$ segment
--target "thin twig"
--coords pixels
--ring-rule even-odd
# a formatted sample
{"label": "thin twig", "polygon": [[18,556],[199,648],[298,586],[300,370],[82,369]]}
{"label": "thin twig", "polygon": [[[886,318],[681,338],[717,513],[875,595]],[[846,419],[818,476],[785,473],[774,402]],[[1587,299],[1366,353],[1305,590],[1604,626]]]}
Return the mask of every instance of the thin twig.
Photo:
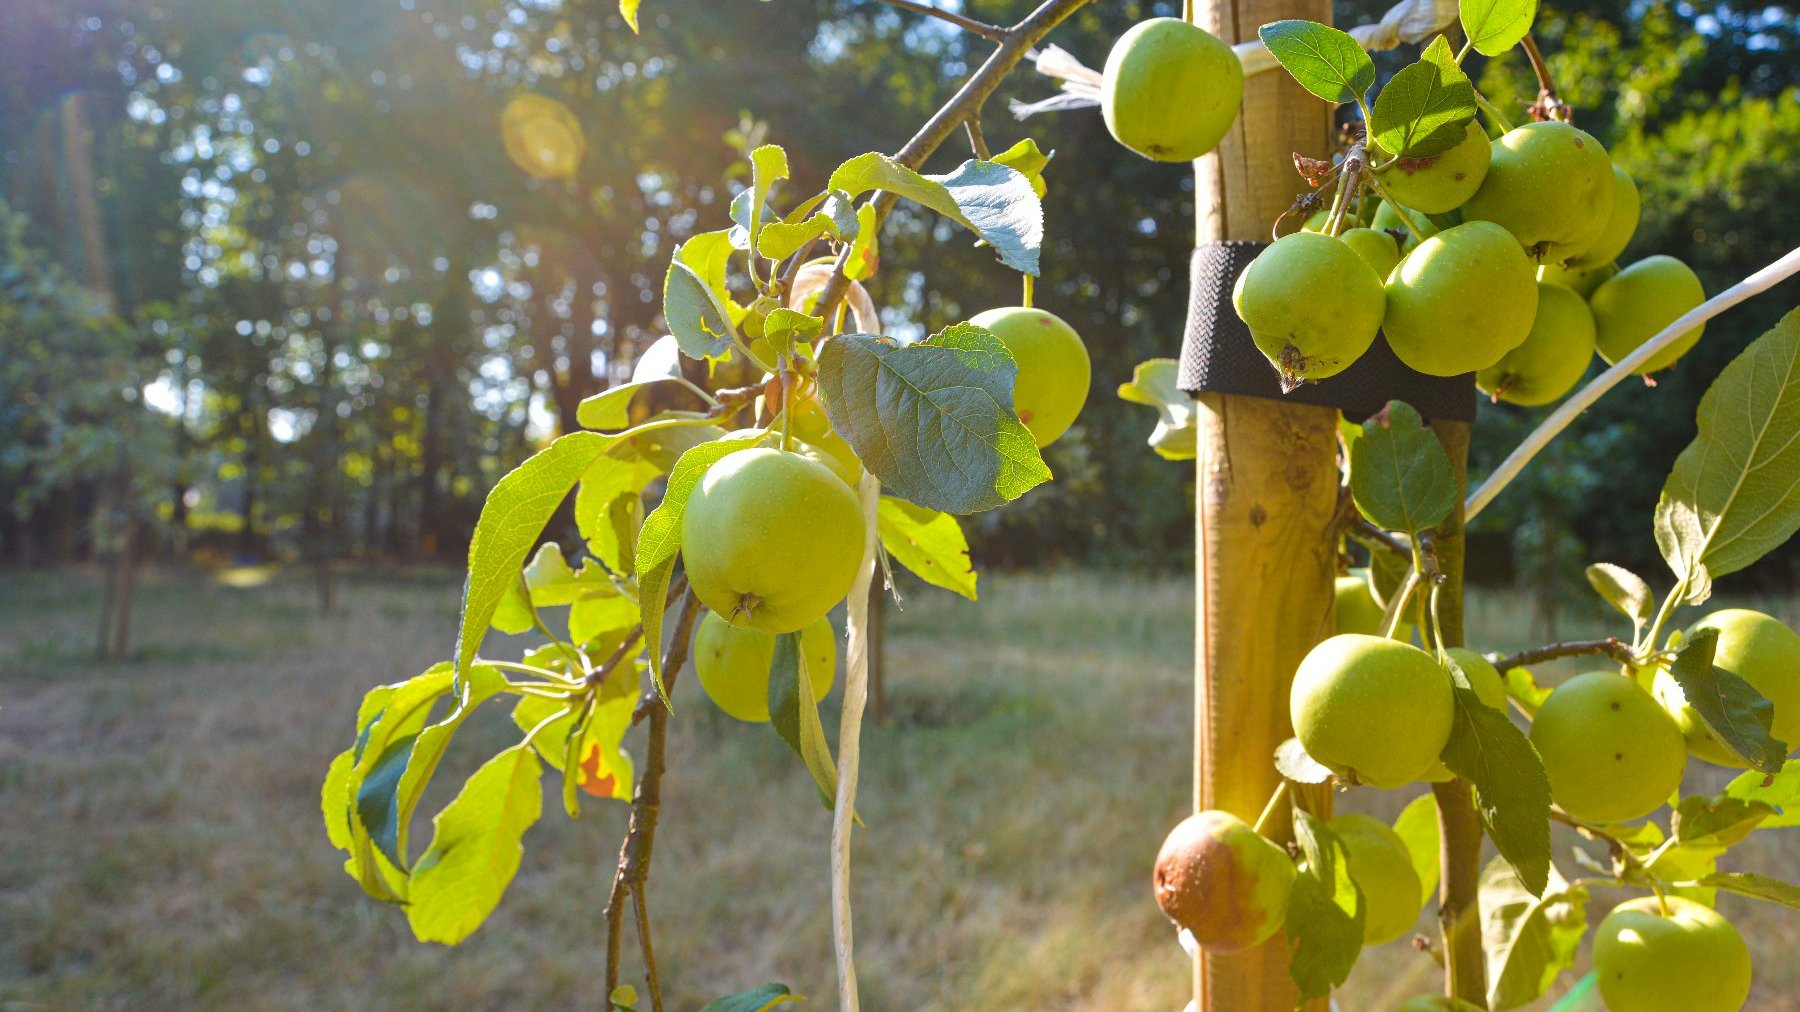
{"label": "thin twig", "polygon": [[653,1012],[664,1012],[659,978],[655,962],[647,907],[646,886],[641,881],[633,890],[637,929],[646,967],[646,982],[650,993]]}
{"label": "thin twig", "polygon": [[1600,639],[1560,642],[1524,651],[1503,658],[1495,662],[1496,669],[1502,672],[1560,658],[1576,656],[1602,654],[1612,658],[1622,664],[1635,664],[1639,660],[1633,653],[1630,646],[1613,637]]}
{"label": "thin twig", "polygon": [[[1029,15],[1004,33],[999,46],[945,105],[940,108],[894,157],[899,164],[917,171],[955,130],[976,114],[1000,83],[1043,37],[1090,0],[1046,0]],[[831,322],[847,291],[851,249],[847,246],[838,256],[831,276],[821,296],[815,316]],[[875,213],[874,227],[878,230],[898,198],[893,193],[879,191],[870,197]]]}
{"label": "thin twig", "polygon": [[964,126],[970,141],[971,150],[975,157],[985,161],[991,159],[991,154],[980,121],[979,110],[964,121]]}
{"label": "thin twig", "polygon": [[1006,37],[1006,30],[994,25],[988,24],[955,12],[946,10],[915,0],[876,0],[890,6],[938,19],[995,42],[1003,42]]}
{"label": "thin twig", "polygon": [[1358,513],[1349,521],[1349,534],[1356,539],[1381,546],[1391,552],[1407,559],[1411,558],[1412,548],[1408,543],[1396,535],[1376,525]]}
{"label": "thin twig", "polygon": [[1682,316],[1565,401],[1519,445],[1467,499],[1466,518],[1472,520],[1512,481],[1528,462],[1599,398],[1683,335],[1755,295],[1800,272],[1800,246],[1769,265]]}
{"label": "thin twig", "polygon": [[[668,711],[653,693],[639,703],[632,722],[637,723],[638,714],[646,714],[649,721],[644,768],[633,800],[627,834],[623,842],[604,916],[607,929],[605,992],[610,995],[618,985],[624,910],[627,897],[638,892],[647,878],[660,810],[660,787],[665,768]],[[692,628],[699,609],[699,601],[690,589],[683,594],[680,612],[663,660],[666,685],[672,689],[674,678],[688,658]],[[660,986],[655,976],[647,923],[640,910],[640,940],[650,975],[649,984],[654,1002]]]}

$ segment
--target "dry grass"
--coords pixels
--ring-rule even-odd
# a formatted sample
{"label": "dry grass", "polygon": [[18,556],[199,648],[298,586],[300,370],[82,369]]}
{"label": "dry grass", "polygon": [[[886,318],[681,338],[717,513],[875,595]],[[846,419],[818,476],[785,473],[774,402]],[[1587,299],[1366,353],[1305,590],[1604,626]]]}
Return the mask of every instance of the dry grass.
{"label": "dry grass", "polygon": [[[351,579],[338,616],[318,617],[304,578],[284,574],[261,586],[228,587],[190,575],[154,577],[142,598],[137,661],[100,667],[86,658],[96,587],[83,574],[7,574],[0,581],[0,1007],[342,1009],[599,1008],[600,910],[623,823],[621,805],[595,806],[571,824],[551,798],[511,891],[490,924],[457,950],[414,943],[400,914],[365,899],[341,870],[320,826],[316,786],[366,687],[416,672],[449,650],[457,601],[455,573]],[[1191,597],[1187,584],[1068,574],[990,579],[979,606],[920,591],[889,625],[893,722],[866,732],[856,914],[865,1008],[887,1010],[1178,1010],[1186,990],[1186,963],[1147,894],[1148,863],[1189,796]],[[821,1006],[834,1002],[827,913],[827,820],[797,762],[768,730],[735,724],[709,709],[687,677],[678,691],[663,823],[651,892],[659,955],[674,1010],[768,979],[787,980]],[[1727,899],[1725,905],[1758,952],[1757,1010],[1800,1009],[1793,913]],[[1368,954],[1339,1001],[1343,1010],[1386,1009],[1397,995],[1431,988],[1430,961],[1398,943]],[[1477,595],[1470,627],[1488,649],[1523,647],[1524,604],[1507,596]],[[446,795],[507,729],[500,715],[466,729],[436,788]],[[1727,859],[1733,867],[1800,872],[1791,838],[1765,834]],[[1391,813],[1405,799],[1357,790],[1342,805]]]}

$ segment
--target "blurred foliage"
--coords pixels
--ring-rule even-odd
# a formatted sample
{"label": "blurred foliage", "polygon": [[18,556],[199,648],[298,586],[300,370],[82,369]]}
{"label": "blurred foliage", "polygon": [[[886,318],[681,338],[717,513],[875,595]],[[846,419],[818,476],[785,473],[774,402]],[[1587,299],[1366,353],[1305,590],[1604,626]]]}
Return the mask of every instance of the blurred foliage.
{"label": "blurred foliage", "polygon": [[[110,302],[107,312],[130,334],[153,316],[164,324],[140,398],[179,420],[162,515],[214,518],[196,534],[245,557],[297,551],[390,556],[458,555],[486,488],[544,436],[572,426],[577,402],[625,375],[637,351],[660,333],[660,277],[676,242],[725,223],[730,196],[748,180],[742,152],[767,139],[794,153],[794,189],[810,192],[843,157],[898,147],[986,53],[987,42],[868,0],[655,5],[634,36],[606,0],[322,0],[301,5],[270,0],[11,0],[0,7],[0,190],[33,224],[29,241]],[[985,562],[1023,565],[1059,559],[1182,569],[1192,547],[1192,469],[1153,454],[1141,410],[1110,395],[1140,360],[1175,354],[1182,329],[1193,216],[1191,173],[1119,150],[1092,111],[1012,121],[1005,101],[1048,95],[1054,82],[1024,71],[987,106],[986,139],[997,152],[1028,136],[1056,156],[1046,171],[1047,244],[1036,300],[1085,335],[1097,374],[1083,420],[1048,453],[1059,480],[974,524],[975,551]],[[1690,261],[1713,292],[1774,258],[1793,237],[1800,141],[1792,10],[1602,0],[1547,11],[1542,38],[1567,98],[1645,189],[1646,217],[1628,258],[1660,250]],[[1691,436],[1693,407],[1708,378],[1794,299],[1789,294],[1734,311],[1655,391],[1620,390],[1544,466],[1481,519],[1526,554],[1609,559],[1655,571],[1649,516],[1668,463]],[[902,206],[883,239],[883,270],[870,287],[890,331],[923,333],[1019,298],[1016,279],[930,214]],[[1129,24],[1180,5],[1107,0],[1078,12],[1054,38],[1093,68]],[[1488,469],[1536,415],[1497,407],[1477,427],[1473,471]],[[1523,108],[1536,88],[1516,53],[1477,68],[1481,86],[1505,108]],[[971,16],[1009,23],[1030,6],[1022,0],[963,0]],[[0,532],[12,550],[48,522],[41,512]],[[1339,4],[1340,23],[1370,21],[1386,3]],[[967,154],[949,144],[929,170],[942,171]],[[70,476],[67,501],[81,501],[85,478]]]}

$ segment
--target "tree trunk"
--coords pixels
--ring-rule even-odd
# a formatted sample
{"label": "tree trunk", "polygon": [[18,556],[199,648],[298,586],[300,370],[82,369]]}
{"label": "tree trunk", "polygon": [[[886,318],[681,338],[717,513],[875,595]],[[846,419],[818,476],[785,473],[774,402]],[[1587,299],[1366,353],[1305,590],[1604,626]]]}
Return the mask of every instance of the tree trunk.
{"label": "tree trunk", "polygon": [[[1330,630],[1336,555],[1332,528],[1338,500],[1335,410],[1238,396],[1208,394],[1201,397],[1197,494],[1197,648],[1194,808],[1223,809],[1253,822],[1281,781],[1271,759],[1277,746],[1291,734],[1287,702],[1292,675],[1310,647]],[[1303,185],[1293,169],[1292,155],[1325,156],[1330,141],[1331,110],[1282,73],[1264,73],[1248,79],[1240,117],[1217,152],[1196,162],[1196,242],[1263,239]],[[1285,939],[1279,934],[1261,946],[1233,954],[1199,956],[1194,967],[1195,1007],[1201,1012],[1286,1012],[1296,1006]],[[1212,0],[1196,6],[1196,21],[1229,44],[1252,40],[1263,23],[1292,18],[1331,22],[1329,0]],[[1302,806],[1328,816],[1331,802],[1328,790],[1297,791]],[[1275,814],[1267,829],[1278,840],[1291,832],[1286,811]]]}
{"label": "tree trunk", "polygon": [[138,521],[135,509],[130,508],[128,497],[127,507],[123,512],[123,522],[117,561],[117,576],[114,582],[116,602],[112,610],[113,626],[109,658],[120,661],[129,656],[132,607],[135,587]]}

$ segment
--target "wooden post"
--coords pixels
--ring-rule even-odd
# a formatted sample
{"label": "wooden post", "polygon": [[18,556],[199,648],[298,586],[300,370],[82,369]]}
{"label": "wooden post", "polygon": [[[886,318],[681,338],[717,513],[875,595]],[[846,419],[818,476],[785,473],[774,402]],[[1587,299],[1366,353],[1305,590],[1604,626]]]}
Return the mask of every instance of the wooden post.
{"label": "wooden post", "polygon": [[[1201,398],[1197,495],[1197,646],[1195,760],[1195,808],[1226,810],[1253,821],[1280,782],[1271,760],[1277,745],[1291,735],[1287,691],[1301,658],[1330,628],[1336,553],[1331,530],[1338,500],[1335,410],[1271,400],[1208,393]],[[1271,226],[1303,185],[1292,164],[1293,153],[1322,158],[1329,150],[1332,111],[1283,73],[1271,72],[1249,78],[1239,119],[1217,152],[1196,162],[1196,242],[1268,239]],[[1204,955],[1194,961],[1195,1008],[1201,1012],[1286,1012],[1296,1005],[1284,937],[1279,933],[1262,947],[1227,955]],[[1329,0],[1209,0],[1196,5],[1196,22],[1229,44],[1253,40],[1261,24],[1293,17],[1330,23]],[[1309,790],[1300,799],[1305,807],[1328,815],[1329,793]],[[1272,835],[1286,834],[1290,821],[1281,812],[1271,821]]]}

